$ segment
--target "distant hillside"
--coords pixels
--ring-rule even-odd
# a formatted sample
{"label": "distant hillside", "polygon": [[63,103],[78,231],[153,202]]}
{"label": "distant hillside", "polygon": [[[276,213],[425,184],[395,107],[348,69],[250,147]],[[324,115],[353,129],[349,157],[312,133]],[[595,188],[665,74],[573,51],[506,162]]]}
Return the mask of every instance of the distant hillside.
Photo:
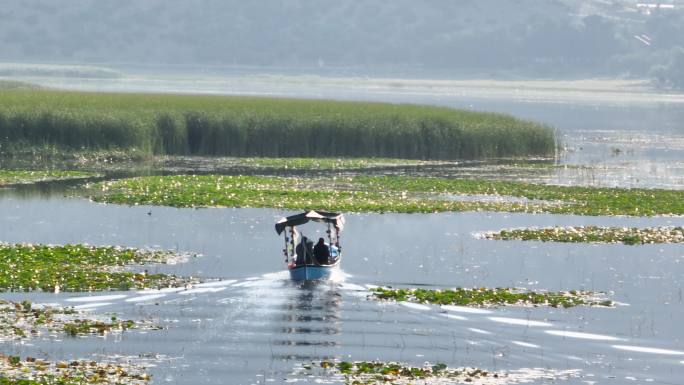
{"label": "distant hillside", "polygon": [[456,76],[474,71],[497,77],[645,76],[656,71],[663,85],[676,84],[667,78],[676,75],[661,68],[670,65],[678,47],[684,47],[684,1],[669,1],[672,7],[664,8],[638,6],[636,1],[624,0],[579,1],[575,0],[467,0],[451,1],[429,0],[277,0],[262,2],[235,0],[113,0],[25,0],[5,3],[0,11],[0,61],[92,63],[146,63],[168,65],[235,65],[321,68],[352,67],[361,70],[383,68],[404,68],[417,71],[436,70]]}

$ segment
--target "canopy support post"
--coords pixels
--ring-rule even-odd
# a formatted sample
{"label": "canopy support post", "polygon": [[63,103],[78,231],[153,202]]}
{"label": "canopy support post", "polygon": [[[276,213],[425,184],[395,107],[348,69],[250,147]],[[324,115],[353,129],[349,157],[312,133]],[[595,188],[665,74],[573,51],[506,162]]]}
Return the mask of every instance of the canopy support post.
{"label": "canopy support post", "polygon": [[329,246],[332,247],[333,244],[332,239],[331,223],[329,222],[327,223],[328,227],[327,232],[329,242]]}
{"label": "canopy support post", "polygon": [[284,237],[285,247],[283,250],[285,258],[285,262],[287,266],[289,263],[289,259],[290,259],[288,247],[289,242],[288,237],[287,230],[282,233],[284,233]]}

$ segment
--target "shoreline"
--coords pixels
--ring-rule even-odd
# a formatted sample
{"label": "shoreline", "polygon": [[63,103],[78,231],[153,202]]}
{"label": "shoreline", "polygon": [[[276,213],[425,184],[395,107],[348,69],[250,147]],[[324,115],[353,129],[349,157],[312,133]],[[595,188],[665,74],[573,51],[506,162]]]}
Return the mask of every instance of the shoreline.
{"label": "shoreline", "polygon": [[464,80],[349,77],[336,77],[313,75],[285,75],[260,73],[232,76],[196,76],[180,74],[156,75],[152,76],[132,73],[116,78],[77,78],[38,76],[26,76],[6,77],[2,79],[21,81],[56,89],[87,92],[146,93],[281,97],[370,101],[407,98],[409,103],[416,98],[431,96],[478,100],[485,99],[508,99],[528,102],[620,104],[647,103],[684,104],[684,94],[669,90],[660,90],[650,85],[648,79],[627,79],[593,78],[570,80],[506,80],[472,79]]}

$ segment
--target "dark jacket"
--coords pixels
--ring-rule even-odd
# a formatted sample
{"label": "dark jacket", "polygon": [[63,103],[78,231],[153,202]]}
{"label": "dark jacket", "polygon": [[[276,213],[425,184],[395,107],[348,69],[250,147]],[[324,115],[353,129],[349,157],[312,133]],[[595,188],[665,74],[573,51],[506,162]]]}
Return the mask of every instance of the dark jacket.
{"label": "dark jacket", "polygon": [[322,265],[329,264],[329,260],[330,252],[328,246],[323,242],[319,241],[315,246],[313,251],[314,257],[317,263]]}

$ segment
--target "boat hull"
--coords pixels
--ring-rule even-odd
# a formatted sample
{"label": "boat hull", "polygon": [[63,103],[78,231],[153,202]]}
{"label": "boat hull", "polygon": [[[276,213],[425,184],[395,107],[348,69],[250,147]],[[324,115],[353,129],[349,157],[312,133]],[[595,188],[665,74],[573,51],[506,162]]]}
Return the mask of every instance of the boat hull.
{"label": "boat hull", "polygon": [[333,272],[339,268],[339,263],[337,264],[328,266],[308,265],[303,265],[294,267],[289,269],[290,276],[292,280],[297,281],[306,281],[325,280],[330,278]]}

